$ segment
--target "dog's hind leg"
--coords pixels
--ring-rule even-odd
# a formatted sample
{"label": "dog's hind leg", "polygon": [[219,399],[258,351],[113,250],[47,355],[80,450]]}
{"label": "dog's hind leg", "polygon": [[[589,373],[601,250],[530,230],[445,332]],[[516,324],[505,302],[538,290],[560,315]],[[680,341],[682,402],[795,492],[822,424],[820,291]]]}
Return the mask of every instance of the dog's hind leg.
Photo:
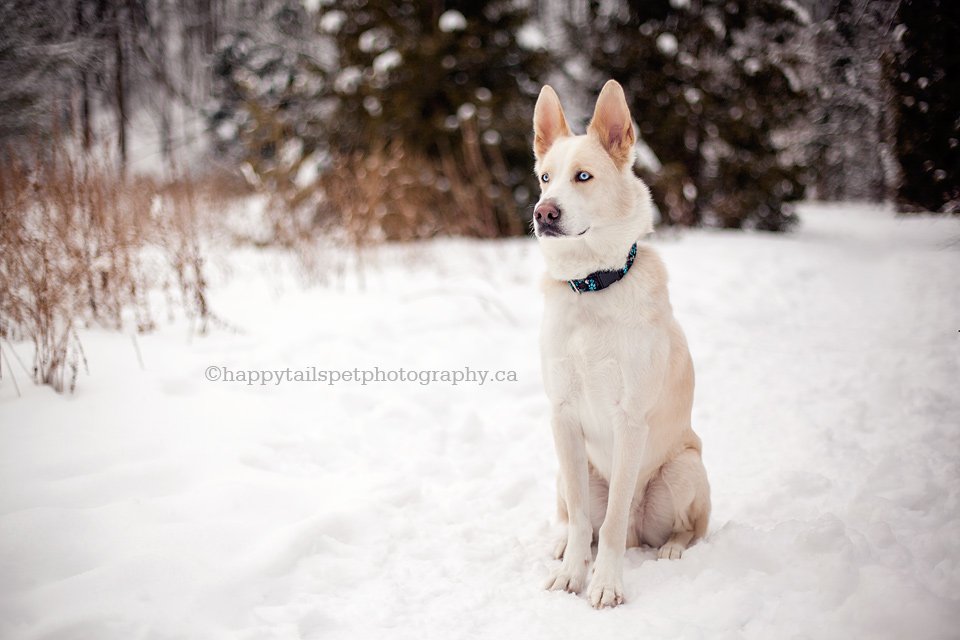
{"label": "dog's hind leg", "polygon": [[662,466],[658,473],[649,481],[638,516],[639,536],[644,543],[658,548],[658,558],[677,559],[690,544],[704,535],[707,528],[710,512],[709,485],[699,452],[693,449],[687,449]]}

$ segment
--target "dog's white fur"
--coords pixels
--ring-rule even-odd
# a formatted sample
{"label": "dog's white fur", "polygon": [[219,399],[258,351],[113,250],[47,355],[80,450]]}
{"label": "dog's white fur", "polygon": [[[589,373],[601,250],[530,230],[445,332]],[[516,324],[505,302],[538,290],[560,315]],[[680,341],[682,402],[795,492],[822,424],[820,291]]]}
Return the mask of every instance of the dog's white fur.
{"label": "dog's white fur", "polygon": [[[594,607],[613,606],[623,601],[622,563],[626,547],[643,543],[659,548],[659,558],[676,558],[706,531],[710,510],[709,486],[701,457],[701,443],[691,426],[694,374],[685,336],[672,314],[664,265],[651,247],[639,244],[635,262],[623,279],[598,292],[576,293],[567,282],[598,270],[623,268],[631,245],[652,230],[650,191],[632,172],[635,133],[622,88],[613,80],[604,85],[586,135],[572,136],[556,93],[548,85],[541,90],[534,116],[536,171],[539,178],[548,173],[538,205],[550,201],[560,209],[558,226],[564,237],[544,236],[535,225],[548,273],[544,281],[545,303],[541,340],[543,380],[552,409],[552,427],[559,463],[558,512],[567,529],[554,554],[563,561],[547,582],[547,589],[580,592],[585,585],[593,540],[597,538],[598,552],[587,597]],[[583,183],[574,178],[583,170],[593,176]]]}

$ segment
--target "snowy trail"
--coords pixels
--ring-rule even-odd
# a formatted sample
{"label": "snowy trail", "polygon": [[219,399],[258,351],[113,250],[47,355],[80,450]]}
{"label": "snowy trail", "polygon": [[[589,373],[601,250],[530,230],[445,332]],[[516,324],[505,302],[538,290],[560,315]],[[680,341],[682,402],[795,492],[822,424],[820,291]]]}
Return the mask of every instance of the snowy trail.
{"label": "snowy trail", "polygon": [[[350,286],[301,288],[286,261],[273,254],[236,250],[224,257],[233,272],[212,292],[212,306],[243,333],[223,331],[190,340],[180,324],[138,339],[147,370],[141,372],[128,336],[90,330],[81,335],[92,371],[72,398],[20,382],[22,399],[5,379],[0,386],[0,638],[542,638],[569,637],[702,638],[949,638],[960,624],[960,375],[960,220],[898,217],[871,207],[805,207],[800,231],[784,236],[695,231],[654,241],[669,267],[674,311],[687,332],[697,372],[694,424],[701,436],[715,504],[709,536],[677,561],[657,561],[653,549],[630,549],[625,566],[626,606],[596,613],[583,598],[540,590],[552,563],[555,462],[540,382],[537,346],[540,260],[532,239],[490,243],[450,240],[421,245],[411,266],[409,249],[385,249],[367,273],[365,290]],[[244,369],[388,367],[515,370],[518,381],[456,386],[407,383],[255,386],[204,381],[208,365]]]}

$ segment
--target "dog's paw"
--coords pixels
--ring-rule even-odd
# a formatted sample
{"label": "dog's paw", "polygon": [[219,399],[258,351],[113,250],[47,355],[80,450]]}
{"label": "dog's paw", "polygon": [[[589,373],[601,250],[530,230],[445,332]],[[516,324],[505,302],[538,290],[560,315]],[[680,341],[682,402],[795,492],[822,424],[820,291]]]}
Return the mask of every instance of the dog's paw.
{"label": "dog's paw", "polygon": [[581,593],[586,580],[587,568],[584,562],[581,567],[571,567],[565,562],[559,569],[553,572],[545,584],[545,589],[553,591],[566,591],[572,593]]}
{"label": "dog's paw", "polygon": [[624,602],[622,581],[618,580],[601,580],[595,575],[591,583],[588,594],[588,598],[592,606],[598,609],[606,607],[614,607]]}
{"label": "dog's paw", "polygon": [[685,548],[686,547],[675,542],[668,542],[658,549],[658,559],[680,559]]}
{"label": "dog's paw", "polygon": [[595,565],[588,592],[588,599],[591,605],[595,608],[613,607],[623,603],[622,567],[619,562],[612,561],[601,553]]}
{"label": "dog's paw", "polygon": [[564,535],[558,539],[554,547],[553,552],[553,558],[559,560],[563,558],[564,554],[567,544],[567,535]]}

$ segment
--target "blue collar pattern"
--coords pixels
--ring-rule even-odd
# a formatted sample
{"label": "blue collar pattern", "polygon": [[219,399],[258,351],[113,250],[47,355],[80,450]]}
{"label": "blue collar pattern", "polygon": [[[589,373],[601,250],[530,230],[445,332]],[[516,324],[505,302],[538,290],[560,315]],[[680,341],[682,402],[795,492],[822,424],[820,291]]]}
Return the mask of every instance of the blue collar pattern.
{"label": "blue collar pattern", "polygon": [[637,252],[637,243],[634,243],[631,248],[627,257],[625,266],[620,269],[614,270],[604,270],[595,272],[582,279],[569,280],[568,283],[575,292],[580,293],[592,291],[598,291],[608,287],[624,277],[634,262]]}

